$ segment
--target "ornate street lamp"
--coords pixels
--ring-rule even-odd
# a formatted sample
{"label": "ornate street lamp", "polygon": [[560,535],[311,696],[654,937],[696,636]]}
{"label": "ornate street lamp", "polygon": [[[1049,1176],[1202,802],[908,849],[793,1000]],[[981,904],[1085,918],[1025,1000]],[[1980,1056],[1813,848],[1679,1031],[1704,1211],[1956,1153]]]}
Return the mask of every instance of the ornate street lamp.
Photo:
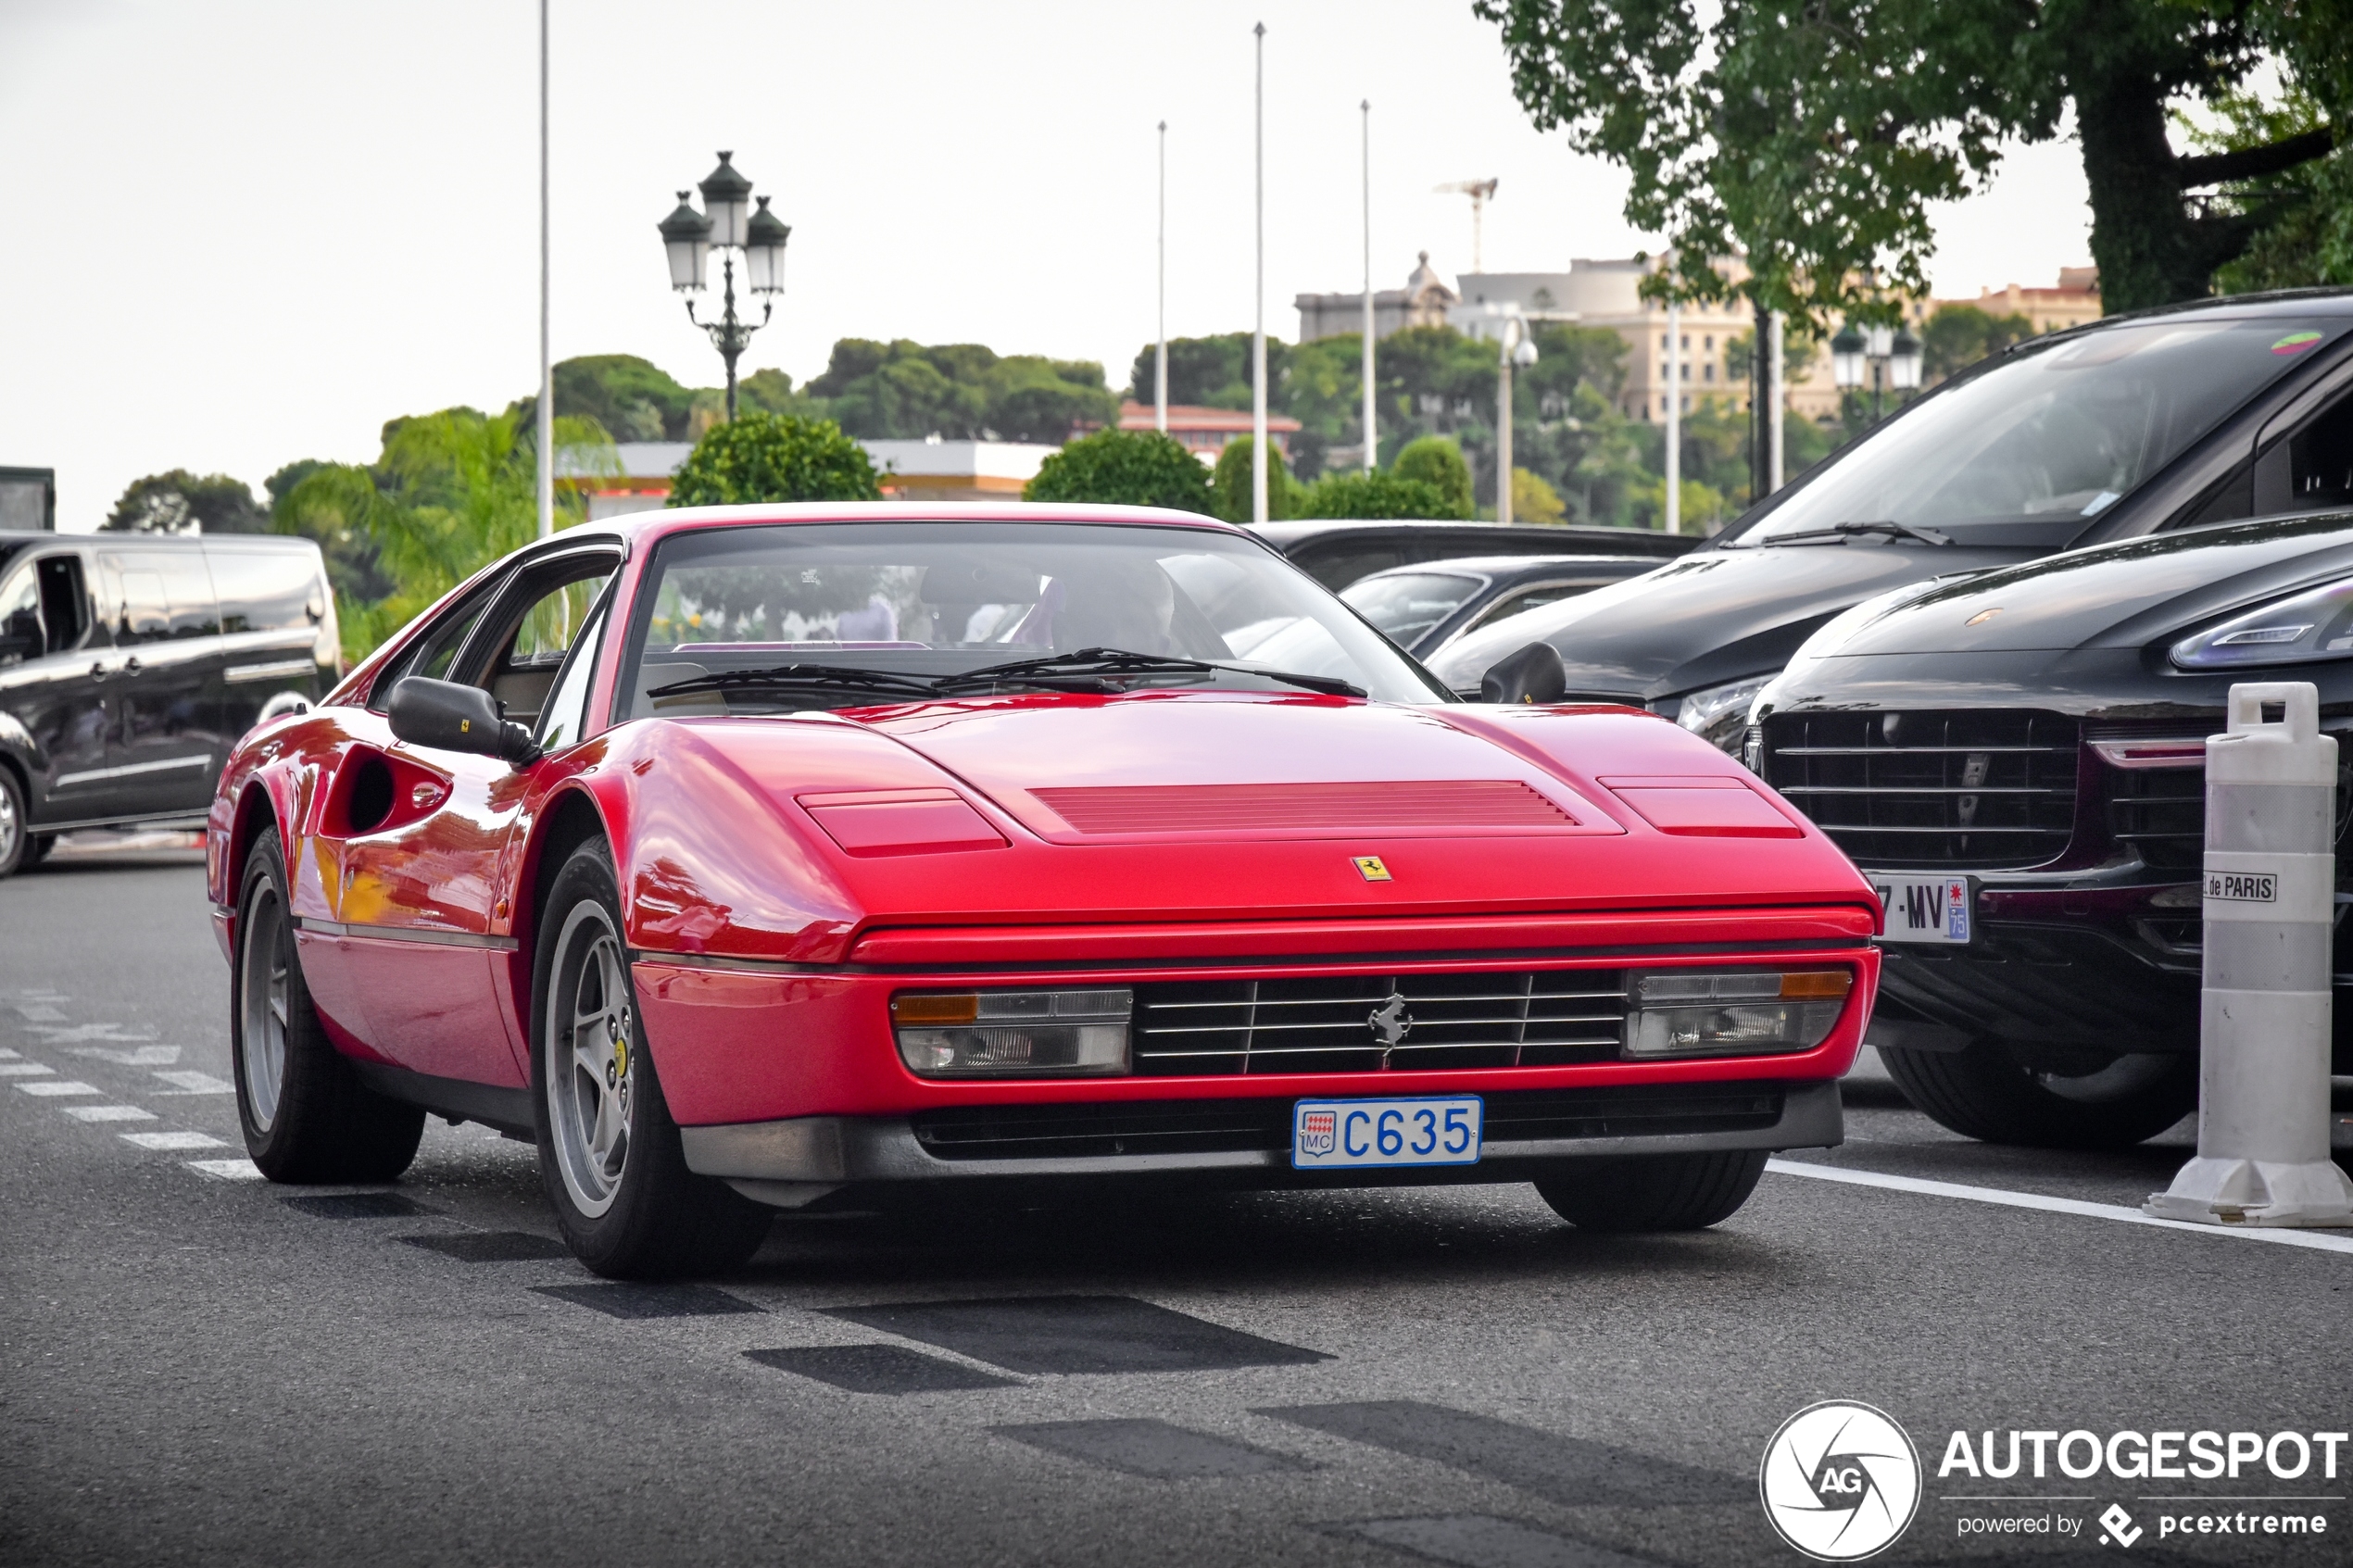
{"label": "ornate street lamp", "polygon": [[1906,326],[1894,328],[1876,324],[1859,330],[1850,321],[1831,341],[1834,383],[1843,392],[1858,390],[1868,380],[1871,389],[1873,424],[1882,418],[1884,394],[1889,388],[1902,394],[1919,390],[1922,370],[1922,343]]}
{"label": "ornate street lamp", "polygon": [[769,197],[757,197],[758,211],[752,211],[752,184],[731,165],[732,152],[722,150],[717,169],[698,185],[705,205],[699,213],[691,204],[691,193],[680,191],[678,207],[657,227],[664,242],[673,290],[692,295],[707,287],[707,258],[712,247],[723,251],[723,314],[717,321],[699,320],[693,298],[686,301],[690,321],[706,331],[724,359],[726,371],[725,409],[731,422],[737,414],[737,361],[752,336],[773,316],[773,298],[763,300],[762,317],[756,322],[740,321],[736,313],[735,251],[744,252],[748,287],[752,294],[772,296],[782,292],[789,227],[768,210]]}

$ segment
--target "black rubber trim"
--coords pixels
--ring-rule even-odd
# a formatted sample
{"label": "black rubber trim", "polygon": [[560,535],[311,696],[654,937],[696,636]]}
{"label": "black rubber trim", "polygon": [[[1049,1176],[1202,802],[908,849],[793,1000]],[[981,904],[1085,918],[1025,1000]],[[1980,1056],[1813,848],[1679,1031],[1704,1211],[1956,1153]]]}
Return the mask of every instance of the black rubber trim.
{"label": "black rubber trim", "polygon": [[535,1119],[530,1091],[520,1087],[505,1087],[422,1073],[382,1063],[353,1060],[349,1063],[363,1085],[379,1095],[420,1107],[446,1118],[480,1123],[506,1134],[535,1142]]}

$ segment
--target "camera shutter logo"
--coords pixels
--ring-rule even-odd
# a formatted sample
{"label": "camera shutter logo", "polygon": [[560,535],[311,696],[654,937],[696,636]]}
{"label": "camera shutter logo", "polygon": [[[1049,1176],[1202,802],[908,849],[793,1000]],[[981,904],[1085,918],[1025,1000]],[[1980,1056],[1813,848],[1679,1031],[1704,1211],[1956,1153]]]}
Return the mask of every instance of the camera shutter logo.
{"label": "camera shutter logo", "polygon": [[1921,1468],[1917,1450],[1900,1424],[1872,1406],[1846,1401],[1824,1401],[1804,1409],[1782,1424],[1767,1446],[1759,1474],[1760,1494],[1768,1521],[1786,1542],[1804,1555],[1822,1562],[1852,1562],[1872,1556],[1898,1539],[1914,1518],[1920,1498]]}

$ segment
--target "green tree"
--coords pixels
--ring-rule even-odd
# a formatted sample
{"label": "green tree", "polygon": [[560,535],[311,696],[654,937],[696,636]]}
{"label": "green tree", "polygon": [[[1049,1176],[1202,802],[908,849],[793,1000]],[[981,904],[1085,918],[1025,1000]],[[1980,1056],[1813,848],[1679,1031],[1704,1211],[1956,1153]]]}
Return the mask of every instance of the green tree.
{"label": "green tree", "polygon": [[1118,400],[1106,387],[1100,364],[1028,356],[1001,357],[981,345],[923,345],[910,341],[842,340],[836,344],[826,370],[803,389],[809,396],[824,399],[828,411],[850,435],[865,438],[1000,439],[1060,444],[1081,425],[1109,426],[1116,422]]}
{"label": "green tree", "polygon": [[270,520],[246,483],[225,474],[198,476],[183,469],[133,480],[101,527],[107,531],[164,533],[213,533],[266,532]]}
{"label": "green tree", "polygon": [[1352,471],[1326,474],[1305,488],[1297,516],[1311,518],[1383,520],[1390,519],[1425,520],[1450,516],[1445,496],[1437,486],[1424,480],[1402,478],[1390,471]]}
{"label": "green tree", "polygon": [[1931,385],[2034,334],[2032,321],[2021,314],[1995,317],[1973,305],[1949,305],[1939,307],[1921,326],[1924,377]]}
{"label": "green tree", "polygon": [[[2210,205],[2259,227],[2244,253],[2217,270],[2218,292],[2239,293],[2353,282],[2353,145],[2337,144],[2327,157],[2221,184]],[[2216,102],[2214,119],[2203,124],[2177,115],[2176,123],[2194,151],[2209,157],[2243,154],[2303,136],[2330,132],[2324,108],[2309,93],[2292,87],[2273,101],[2242,90]]]}
{"label": "green tree", "polygon": [[321,459],[298,459],[281,468],[265,482],[272,530],[311,538],[320,546],[338,605],[356,608],[379,602],[396,592],[397,585],[382,565],[379,549],[362,520],[350,519],[338,509],[300,509],[293,504],[293,495],[310,476],[339,466]]}
{"label": "green tree", "polygon": [[[2178,98],[2219,102],[2269,58],[2339,119],[2353,106],[2353,0],[2248,0],[2211,6],[2160,0],[1832,0],[1806,8],[1699,5],[1697,0],[1474,0],[1474,12],[1500,24],[1517,97],[1540,129],[1567,131],[1571,146],[1622,164],[1631,176],[1625,215],[1637,228],[1671,237],[1675,292],[1695,298],[1745,297],[1817,320],[1853,311],[1893,320],[1893,294],[1925,295],[1931,205],[1983,186],[2007,141],[2050,141],[2072,117],[2095,216],[2091,247],[2108,309],[2131,309],[2205,295],[2215,270],[2246,251],[2259,226],[2244,214],[2184,199],[2187,192],[2292,169],[2329,153],[2335,137],[2327,126],[2226,153],[2178,155],[2166,137],[2167,105]],[[1752,275],[1735,283],[1718,270],[1715,257],[1744,255]]]}
{"label": "green tree", "polygon": [[[1235,332],[1197,338],[1169,339],[1169,401],[1173,404],[1245,410],[1252,406],[1251,377],[1252,333]],[[1154,399],[1156,343],[1144,345],[1132,365],[1128,395],[1141,404],[1151,405]],[[1266,343],[1270,408],[1277,406],[1291,347],[1271,336]]]}
{"label": "green tree", "polygon": [[705,434],[677,472],[667,505],[679,507],[768,502],[882,499],[878,477],[864,449],[834,422],[753,412],[717,426]]}
{"label": "green tree", "polygon": [[1214,516],[1215,507],[1207,470],[1184,445],[1163,433],[1106,429],[1072,442],[1045,460],[1037,475],[1024,489],[1026,501],[1104,503],[1160,507]]}
{"label": "green tree", "polygon": [[1472,475],[1460,445],[1443,436],[1424,436],[1407,445],[1397,458],[1392,470],[1398,479],[1426,483],[1437,492],[1441,508],[1428,515],[1437,518],[1470,519],[1474,515],[1475,500]]}
{"label": "green tree", "polygon": [[1540,475],[1516,465],[1512,476],[1513,518],[1516,522],[1543,525],[1561,523],[1565,520],[1567,508],[1558,493]]}
{"label": "green tree", "polygon": [[[1252,465],[1253,438],[1244,434],[1229,440],[1219,455],[1212,478],[1214,515],[1230,522],[1246,523],[1253,521]],[[1303,502],[1305,488],[1291,477],[1279,447],[1271,452],[1268,466],[1268,521],[1283,520],[1301,515],[1298,508]]]}

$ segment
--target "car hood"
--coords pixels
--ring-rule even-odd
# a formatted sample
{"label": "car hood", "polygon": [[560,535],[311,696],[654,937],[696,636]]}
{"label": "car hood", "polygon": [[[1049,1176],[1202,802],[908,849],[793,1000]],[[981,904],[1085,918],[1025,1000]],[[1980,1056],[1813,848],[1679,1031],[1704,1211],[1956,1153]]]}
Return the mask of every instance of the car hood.
{"label": "car hood", "polygon": [[1442,650],[1430,667],[1452,690],[1474,692],[1487,668],[1533,640],[1548,641],[1562,654],[1572,696],[1607,696],[1640,703],[1780,670],[1809,634],[1836,613],[1863,599],[1925,578],[2002,566],[2032,558],[2027,550],[1853,544],[1841,546],[1736,547],[1701,550],[1639,577],[1483,627]]}
{"label": "car hood", "polygon": [[632,941],[645,947],[822,961],[875,928],[1429,916],[1491,919],[1512,914],[1859,905],[1869,897],[1838,850],[1726,756],[1661,718],[1620,710],[1396,706],[1305,695],[1138,693],[1108,697],[1051,694],[912,706],[812,720],[695,718],[625,725],[599,778],[629,798],[608,810],[627,823]]}
{"label": "car hood", "polygon": [[1882,654],[2000,653],[2136,646],[2171,638],[2221,614],[2353,571],[2353,514],[2335,513],[2255,521],[2130,540],[2039,559],[1932,589],[1850,633],[1824,656],[1843,659]]}

